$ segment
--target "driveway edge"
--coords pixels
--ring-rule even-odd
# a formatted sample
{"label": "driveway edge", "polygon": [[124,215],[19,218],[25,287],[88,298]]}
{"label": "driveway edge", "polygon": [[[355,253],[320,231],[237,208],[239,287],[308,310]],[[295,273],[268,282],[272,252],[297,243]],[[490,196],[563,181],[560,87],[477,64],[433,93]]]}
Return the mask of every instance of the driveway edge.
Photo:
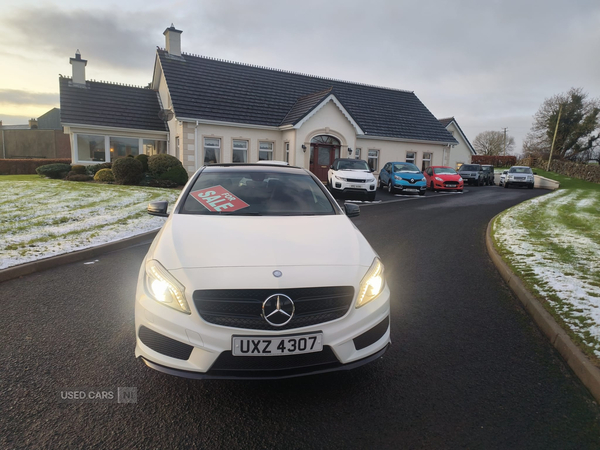
{"label": "driveway edge", "polygon": [[155,237],[159,230],[148,232],[128,238],[89,248],[77,251],[43,259],[0,270],[0,283],[6,281],[26,275],[41,271],[61,265],[72,263],[91,258],[95,256],[114,251],[145,242],[151,240]]}
{"label": "driveway edge", "polygon": [[525,286],[522,281],[509,267],[503,260],[495,248],[491,236],[492,225],[498,216],[495,216],[488,224],[486,232],[486,246],[490,257],[503,278],[523,304],[538,326],[547,337],[576,375],[589,390],[595,399],[600,403],[600,369],[591,363],[583,352],[575,345],[567,334],[552,316]]}

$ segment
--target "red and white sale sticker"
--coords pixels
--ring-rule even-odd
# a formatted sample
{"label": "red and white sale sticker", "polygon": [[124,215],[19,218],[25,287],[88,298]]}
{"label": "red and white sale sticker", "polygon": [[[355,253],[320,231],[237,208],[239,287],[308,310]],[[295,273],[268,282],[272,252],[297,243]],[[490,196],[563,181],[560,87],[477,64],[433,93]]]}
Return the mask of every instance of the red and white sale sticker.
{"label": "red and white sale sticker", "polygon": [[190,195],[198,201],[203,206],[211,212],[220,212],[224,211],[231,212],[251,206],[246,203],[221,186],[220,185],[191,192]]}

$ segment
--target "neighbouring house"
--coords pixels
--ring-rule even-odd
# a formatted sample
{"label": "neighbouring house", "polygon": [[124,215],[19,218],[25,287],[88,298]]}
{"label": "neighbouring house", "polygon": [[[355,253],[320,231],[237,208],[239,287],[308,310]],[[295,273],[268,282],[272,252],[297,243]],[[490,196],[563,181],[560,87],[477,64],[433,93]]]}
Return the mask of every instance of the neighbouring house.
{"label": "neighbouring house", "polygon": [[36,119],[30,119],[28,124],[18,125],[3,125],[0,120],[0,158],[7,159],[26,159],[35,158],[50,159],[71,158],[70,138],[64,134],[60,118],[60,112],[59,108],[54,108]]}
{"label": "neighbouring house", "polygon": [[451,147],[453,148],[448,153],[444,165],[457,169],[462,165],[471,163],[472,156],[477,154],[475,150],[453,116],[449,118],[439,119],[439,121],[452,135],[459,143]]}
{"label": "neighbouring house", "polygon": [[71,138],[73,162],[84,164],[108,161],[131,154],[145,153],[150,155],[165,152],[177,157],[190,174],[206,164],[268,160],[279,160],[311,170],[322,180],[326,180],[328,168],[336,157],[362,158],[377,172],[388,161],[411,161],[423,168],[444,163],[459,143],[411,91],[380,87],[220,60],[181,52],[181,31],[171,26],[165,30],[166,49],[157,49],[152,81],[146,88],[86,80],[85,69],[87,63],[78,52],[70,61],[73,67],[73,76],[59,78],[62,124]]}

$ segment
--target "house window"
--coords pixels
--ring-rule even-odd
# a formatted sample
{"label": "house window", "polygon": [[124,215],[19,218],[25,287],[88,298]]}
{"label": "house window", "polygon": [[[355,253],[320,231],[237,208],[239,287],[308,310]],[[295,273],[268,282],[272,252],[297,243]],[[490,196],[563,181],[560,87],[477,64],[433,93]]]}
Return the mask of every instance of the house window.
{"label": "house window", "polygon": [[110,137],[110,149],[111,161],[120,158],[125,157],[131,155],[136,157],[139,153],[139,139],[135,138]]}
{"label": "house window", "polygon": [[248,141],[244,140],[233,140],[233,156],[232,163],[247,163],[248,161],[247,154],[248,156]]}
{"label": "house window", "polygon": [[378,166],[379,150],[368,150],[368,165],[372,171],[376,171],[378,170]]}
{"label": "house window", "polygon": [[220,146],[221,140],[218,138],[204,138],[204,164],[216,164],[220,162]]}
{"label": "house window", "polygon": [[152,156],[158,154],[162,154],[167,153],[167,145],[166,141],[153,140],[149,140],[143,139],[143,153],[149,156]]}
{"label": "house window", "polygon": [[259,142],[259,161],[264,160],[273,160],[273,143],[271,142]]}
{"label": "house window", "polygon": [[416,157],[416,153],[414,152],[407,152],[406,155],[406,162],[412,163],[415,164]]}
{"label": "house window", "polygon": [[105,141],[105,136],[77,134],[76,140],[77,144],[77,161],[92,161],[103,162],[106,160]]}
{"label": "house window", "polygon": [[356,148],[355,153],[355,155],[356,159],[360,159],[361,157],[361,148]]}
{"label": "house window", "polygon": [[424,152],[423,155],[422,167],[422,171],[426,170],[427,168],[431,166],[432,153],[430,153]]}
{"label": "house window", "polygon": [[289,164],[289,154],[290,146],[289,142],[286,142],[285,145],[285,162],[288,162]]}

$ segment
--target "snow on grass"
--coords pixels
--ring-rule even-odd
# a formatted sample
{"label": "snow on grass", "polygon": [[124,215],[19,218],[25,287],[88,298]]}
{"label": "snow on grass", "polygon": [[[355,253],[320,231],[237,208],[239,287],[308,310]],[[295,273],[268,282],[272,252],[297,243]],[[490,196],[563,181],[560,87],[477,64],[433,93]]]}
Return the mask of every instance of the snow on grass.
{"label": "snow on grass", "polygon": [[551,309],[570,329],[572,333],[588,352],[600,358],[600,190],[567,189],[558,191],[523,203],[503,213],[495,222],[493,228],[494,238],[501,254],[523,279],[547,302]]}
{"label": "snow on grass", "polygon": [[39,259],[66,253],[115,241],[160,228],[166,219],[146,214],[147,203],[156,200],[166,200],[173,204],[180,192],[176,190],[131,186],[106,185],[93,183],[81,183],[41,179],[29,181],[2,181],[0,176],[0,270],[5,268]]}

